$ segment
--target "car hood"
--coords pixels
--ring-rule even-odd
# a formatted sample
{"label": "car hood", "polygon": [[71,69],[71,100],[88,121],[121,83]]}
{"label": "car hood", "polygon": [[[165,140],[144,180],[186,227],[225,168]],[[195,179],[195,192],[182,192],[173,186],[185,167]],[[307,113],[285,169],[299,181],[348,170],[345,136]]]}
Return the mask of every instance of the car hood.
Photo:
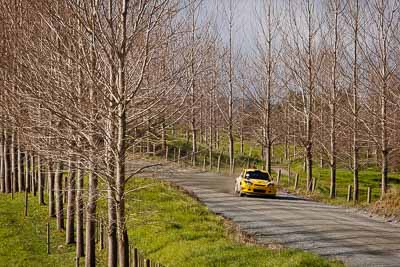
{"label": "car hood", "polygon": [[268,181],[259,179],[250,179],[248,180],[254,184],[263,185],[267,185],[271,183],[273,184],[273,182],[272,181]]}

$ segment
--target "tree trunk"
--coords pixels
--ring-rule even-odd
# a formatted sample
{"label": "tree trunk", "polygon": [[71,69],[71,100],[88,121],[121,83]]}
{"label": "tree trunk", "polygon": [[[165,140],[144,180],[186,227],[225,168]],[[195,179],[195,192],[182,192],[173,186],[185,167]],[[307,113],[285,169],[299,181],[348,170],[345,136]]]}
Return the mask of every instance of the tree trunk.
{"label": "tree trunk", "polygon": [[11,137],[10,151],[11,155],[11,172],[12,188],[12,192],[14,193],[17,191],[18,187],[17,169],[16,166],[16,155],[15,151],[16,145],[15,134],[16,133],[12,132]]}
{"label": "tree trunk", "polygon": [[74,225],[75,203],[76,179],[76,176],[75,167],[72,161],[70,159],[68,170],[68,187],[67,210],[66,231],[66,244],[70,244],[75,243],[74,229]]}
{"label": "tree trunk", "polygon": [[358,201],[358,188],[359,180],[358,182],[359,168],[359,157],[358,152],[359,154],[358,135],[358,101],[358,40],[359,20],[358,22],[359,16],[359,4],[358,0],[355,1],[356,8],[354,18],[354,30],[353,34],[354,34],[353,38],[354,46],[353,79],[353,112],[353,149],[352,147],[353,153],[353,181],[354,185],[353,196],[353,201],[356,202]]}
{"label": "tree trunk", "polygon": [[53,170],[53,164],[50,160],[48,163],[48,199],[49,217],[56,217],[55,200],[55,174]]}
{"label": "tree trunk", "polygon": [[31,186],[30,179],[31,181],[30,172],[30,160],[29,153],[27,152],[25,152],[25,182],[26,192],[28,192],[28,194],[31,190]]}
{"label": "tree trunk", "polygon": [[192,165],[195,166],[196,164],[197,140],[196,117],[198,116],[196,108],[196,78],[195,67],[196,61],[195,63],[196,58],[195,51],[196,40],[195,36],[196,26],[195,13],[193,5],[191,5],[191,11],[190,9],[191,15],[191,40],[190,67],[190,73],[191,77],[190,86],[190,106],[191,110],[190,119],[190,125],[192,136]]}
{"label": "tree trunk", "polygon": [[[95,244],[96,230],[96,220],[97,200],[98,196],[97,187],[98,180],[96,175],[94,172],[93,163],[88,163],[90,164],[88,178],[89,183],[88,198],[86,210],[86,250],[85,267],[92,267],[96,266],[96,248]],[[89,160],[92,162],[93,158]]]}
{"label": "tree trunk", "polygon": [[37,190],[37,185],[35,169],[35,157],[33,151],[30,155],[30,162],[31,164],[30,169],[31,185],[32,191],[34,196],[36,196]]}
{"label": "tree trunk", "polygon": [[333,102],[331,105],[331,116],[330,143],[330,148],[331,152],[330,159],[330,198],[336,198],[336,106]]}
{"label": "tree trunk", "polygon": [[38,185],[39,201],[39,205],[45,205],[44,200],[44,182],[42,170],[42,164],[40,156],[37,156],[37,173]]}
{"label": "tree trunk", "polygon": [[75,202],[76,200],[76,209],[75,207],[76,214],[76,257],[83,257],[84,255],[84,231],[83,227],[84,223],[84,211],[83,196],[82,198],[84,187],[84,183],[83,172],[80,165],[79,160],[78,163],[78,168],[76,177],[77,179],[77,184],[76,182],[77,188],[76,197]]}
{"label": "tree trunk", "polygon": [[339,23],[339,11],[340,7],[338,2],[335,2],[334,7],[334,46],[333,55],[332,78],[332,88],[331,88],[329,105],[330,109],[330,181],[330,198],[336,198],[336,162],[337,158],[336,139],[336,106],[337,76],[337,59],[339,35],[338,27]]}
{"label": "tree trunk", "polygon": [[312,175],[312,144],[310,141],[307,145],[306,149],[306,153],[307,171],[307,191],[310,192],[312,191],[312,180],[313,182]]}
{"label": "tree trunk", "polygon": [[220,138],[219,129],[220,128],[216,127],[215,136],[215,148],[218,150],[220,150]]}
{"label": "tree trunk", "polygon": [[[116,165],[116,186],[117,218],[118,240],[118,246],[119,264],[121,267],[125,267],[129,266],[129,245],[126,226],[125,209],[125,165],[126,143],[125,139],[126,133],[126,110],[124,100],[120,100],[123,102],[118,104],[118,114],[117,137],[117,152],[115,161]],[[120,94],[121,96],[125,89],[124,70],[124,64],[123,59],[119,59],[120,60],[119,77],[119,85]]]}
{"label": "tree trunk", "polygon": [[[89,144],[91,147],[88,152],[89,169],[88,178],[88,197],[86,209],[86,240],[85,267],[94,267],[96,264],[96,248],[95,244],[96,232],[96,222],[97,214],[96,216],[98,195],[98,178],[96,173],[95,158],[93,148],[95,145],[95,137],[92,132],[89,136]],[[95,53],[96,47],[96,14],[97,2],[91,2],[92,13],[91,16],[91,25],[92,29],[90,42],[91,66],[90,72],[93,77],[96,77],[96,70],[97,58]],[[95,116],[96,98],[96,79],[89,88],[90,120],[93,125],[96,120]],[[94,132],[93,126],[91,126],[91,131]],[[149,120],[147,125],[150,126]]]}
{"label": "tree trunk", "polygon": [[8,152],[8,150],[9,152],[7,139],[8,137],[5,129],[4,132],[4,143],[3,147],[4,159],[4,179],[5,191],[6,193],[10,193],[11,191],[11,184],[10,165],[10,157]]}
{"label": "tree trunk", "polygon": [[4,140],[3,131],[1,128],[0,133],[0,191],[1,193],[5,193],[5,177],[4,160],[5,160],[4,153]]}
{"label": "tree trunk", "polygon": [[117,232],[117,223],[116,206],[114,190],[115,186],[115,183],[113,183],[108,185],[107,193],[108,209],[108,266],[117,266],[118,255]]}
{"label": "tree trunk", "polygon": [[161,140],[162,146],[162,150],[164,153],[167,145],[166,134],[166,132],[165,123],[163,122],[161,126]]}
{"label": "tree trunk", "polygon": [[271,144],[269,141],[266,145],[265,150],[265,161],[266,165],[265,166],[266,170],[270,175],[272,170],[271,159]]}
{"label": "tree trunk", "polygon": [[233,171],[234,151],[234,141],[232,125],[230,125],[229,128],[229,160],[230,170],[230,174],[233,174],[234,170]]}
{"label": "tree trunk", "polygon": [[57,226],[57,230],[60,231],[65,230],[64,220],[64,216],[63,189],[63,165],[61,161],[56,162],[55,184],[54,185],[55,189],[56,209]]}
{"label": "tree trunk", "polygon": [[215,77],[213,77],[213,82],[212,89],[210,93],[209,102],[209,141],[208,139],[209,145],[209,168],[211,171],[213,164],[213,145],[214,139],[213,134],[214,136],[213,125],[213,118],[214,110],[213,105],[214,93],[214,89]]}
{"label": "tree trunk", "polygon": [[388,169],[388,158],[389,152],[388,148],[387,127],[387,114],[386,85],[386,81],[384,81],[384,83],[381,90],[382,90],[381,95],[381,148],[382,146],[381,155],[382,168],[381,173],[381,199],[385,195],[387,191]]}
{"label": "tree trunk", "polygon": [[234,76],[233,69],[233,25],[233,6],[231,0],[229,3],[229,18],[228,22],[229,32],[229,39],[228,58],[229,62],[228,63],[228,84],[229,88],[228,97],[228,127],[229,149],[229,156],[230,174],[233,174],[234,170],[233,171],[234,159],[234,144],[233,121],[233,74]]}
{"label": "tree trunk", "polygon": [[23,192],[25,190],[23,170],[22,156],[21,147],[19,142],[19,138],[18,137],[17,152],[17,164],[18,182],[18,190],[19,192]]}
{"label": "tree trunk", "polygon": [[[115,162],[112,150],[112,144],[108,143],[106,146],[106,153],[107,158],[106,163],[108,175],[107,192],[108,218],[108,229],[107,233],[108,251],[108,266],[110,267],[117,266],[118,262],[118,254],[117,231],[116,199],[115,198]],[[107,122],[107,129],[110,140],[115,140],[115,125],[114,121],[116,117],[114,106],[114,102],[110,96],[108,107],[108,113],[109,119]],[[115,51],[111,49],[110,53],[112,56],[112,62],[110,62],[110,84],[114,92],[116,88],[116,80],[117,76],[114,63],[116,58]],[[112,24],[113,10],[113,1],[109,0],[109,10],[108,17]],[[162,131],[162,143],[165,150],[165,130],[163,126]],[[155,149],[153,149],[153,156],[155,156]],[[137,135],[135,127],[135,138]]]}
{"label": "tree trunk", "polygon": [[388,96],[388,83],[391,77],[390,70],[390,57],[389,53],[390,45],[390,38],[391,22],[387,22],[386,11],[389,5],[387,1],[381,0],[378,8],[379,16],[379,29],[378,29],[380,37],[379,45],[380,61],[381,59],[380,73],[379,77],[381,78],[380,93],[381,110],[380,114],[381,124],[381,161],[382,165],[381,176],[381,200],[387,192],[388,172],[388,159],[390,150],[388,146],[389,142],[388,134],[387,107],[388,102],[387,99],[392,96]]}

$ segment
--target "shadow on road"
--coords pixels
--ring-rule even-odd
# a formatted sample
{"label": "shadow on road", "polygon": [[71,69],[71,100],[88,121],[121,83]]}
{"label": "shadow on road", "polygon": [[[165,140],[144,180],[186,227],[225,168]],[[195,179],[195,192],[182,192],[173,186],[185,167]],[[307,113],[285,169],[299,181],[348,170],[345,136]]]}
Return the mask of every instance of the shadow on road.
{"label": "shadow on road", "polygon": [[303,201],[312,201],[312,200],[304,198],[298,196],[290,195],[279,195],[273,196],[251,195],[247,195],[245,196],[251,198],[268,199],[273,199],[286,200]]}

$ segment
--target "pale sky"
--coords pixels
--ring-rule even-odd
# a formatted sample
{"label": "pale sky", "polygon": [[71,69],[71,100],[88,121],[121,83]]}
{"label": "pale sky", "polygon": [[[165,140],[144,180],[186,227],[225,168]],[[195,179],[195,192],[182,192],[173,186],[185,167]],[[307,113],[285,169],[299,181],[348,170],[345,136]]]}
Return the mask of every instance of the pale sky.
{"label": "pale sky", "polygon": [[[261,8],[263,0],[233,0],[234,11],[234,22],[235,26],[233,38],[234,42],[235,50],[239,49],[246,53],[251,51],[254,47],[258,29],[258,22],[256,10]],[[203,5],[203,12],[207,13],[208,16],[215,17],[217,22],[219,32],[224,40],[227,40],[228,30],[227,20],[226,16],[229,9],[229,0],[204,0]]]}

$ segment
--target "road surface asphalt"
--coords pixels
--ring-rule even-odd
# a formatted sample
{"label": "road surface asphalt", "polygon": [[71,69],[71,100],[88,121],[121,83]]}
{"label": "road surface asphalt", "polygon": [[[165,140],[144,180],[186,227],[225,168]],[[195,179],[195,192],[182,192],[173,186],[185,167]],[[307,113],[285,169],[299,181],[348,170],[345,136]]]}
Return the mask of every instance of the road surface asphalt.
{"label": "road surface asphalt", "polygon": [[[342,260],[347,266],[400,266],[400,224],[391,224],[377,217],[371,217],[355,210],[325,204],[304,199],[284,193],[279,193],[276,198],[238,197],[233,194],[234,178],[213,173],[205,172],[194,169],[182,169],[170,164],[164,164],[146,171],[142,176],[153,177],[164,179],[173,183],[196,195],[213,212],[231,220],[239,226],[241,230],[253,236],[259,244],[279,244],[285,247],[296,248],[315,253],[328,258]],[[130,162],[129,169],[135,169],[146,164],[142,161]]]}

